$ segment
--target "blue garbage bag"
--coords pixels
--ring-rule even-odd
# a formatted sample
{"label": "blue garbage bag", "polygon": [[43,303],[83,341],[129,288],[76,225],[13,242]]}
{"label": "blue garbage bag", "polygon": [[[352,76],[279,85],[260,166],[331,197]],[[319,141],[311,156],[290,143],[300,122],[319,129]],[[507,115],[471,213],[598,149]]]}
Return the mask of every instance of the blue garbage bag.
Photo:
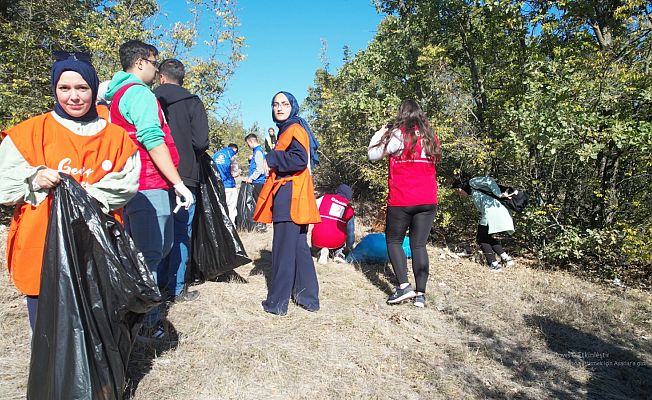
{"label": "blue garbage bag", "polygon": [[[354,247],[347,257],[347,262],[353,263],[370,264],[383,264],[389,262],[389,257],[386,242],[386,238],[384,233],[371,233],[362,238],[360,242]],[[409,259],[411,257],[411,253],[409,237],[405,237],[402,246],[404,252]]]}

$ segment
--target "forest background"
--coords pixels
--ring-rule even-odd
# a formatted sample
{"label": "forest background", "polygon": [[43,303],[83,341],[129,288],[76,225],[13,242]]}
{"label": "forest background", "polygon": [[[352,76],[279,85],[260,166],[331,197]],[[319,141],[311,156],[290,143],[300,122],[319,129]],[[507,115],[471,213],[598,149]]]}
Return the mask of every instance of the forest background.
{"label": "forest background", "polygon": [[[646,0],[513,1],[429,0],[375,0],[377,11],[386,14],[368,48],[354,54],[343,48],[344,64],[334,72],[325,58],[302,109],[321,142],[321,164],[316,171],[317,184],[325,191],[344,181],[354,186],[357,201],[383,201],[386,187],[386,163],[370,164],[365,157],[370,134],[390,120],[402,98],[413,98],[421,104],[442,142],[445,159],[439,164],[440,208],[436,223],[439,239],[451,245],[473,236],[476,219],[470,216],[470,205],[455,198],[448,185],[457,177],[490,174],[500,182],[528,191],[533,204],[517,218],[517,231],[511,243],[523,255],[537,259],[542,266],[569,269],[588,276],[649,288],[652,283],[652,39],[652,5]],[[116,49],[127,39],[139,38],[157,45],[164,57],[174,55],[190,66],[186,86],[201,96],[210,111],[214,111],[239,63],[244,59],[245,38],[238,35],[237,2],[224,0],[189,0],[190,22],[160,27],[160,9],[154,0],[16,0],[0,0],[0,130],[51,108],[50,68],[52,50],[90,50],[101,79],[120,69]],[[211,150],[242,138],[247,131],[259,132],[258,126],[244,128],[235,115],[211,113]],[[199,26],[210,26],[210,30],[201,34]],[[201,57],[195,50],[202,46]]]}

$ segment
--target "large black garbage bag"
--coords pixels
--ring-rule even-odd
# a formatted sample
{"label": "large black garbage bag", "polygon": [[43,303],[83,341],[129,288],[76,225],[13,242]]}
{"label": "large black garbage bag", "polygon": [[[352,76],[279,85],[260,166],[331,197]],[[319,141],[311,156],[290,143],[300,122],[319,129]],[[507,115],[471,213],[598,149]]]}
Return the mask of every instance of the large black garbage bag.
{"label": "large black garbage bag", "polygon": [[37,319],[33,337],[27,398],[32,400],[105,399],[122,399],[125,386],[125,375],[134,338],[140,328],[144,314],[162,301],[156,282],[121,225],[111,217],[102,213],[98,203],[70,176],[62,174],[62,183],[54,190],[45,245]]}
{"label": "large black garbage bag", "polygon": [[236,225],[238,229],[249,232],[254,230],[255,224],[253,217],[256,205],[256,200],[253,194],[253,185],[243,182],[240,187],[237,202],[237,215],[235,219]]}
{"label": "large black garbage bag", "polygon": [[186,277],[186,282],[202,282],[215,279],[220,275],[252,261],[248,257],[234,225],[228,215],[224,185],[211,157],[205,153],[200,159],[200,186],[192,225],[191,250],[191,258]]}

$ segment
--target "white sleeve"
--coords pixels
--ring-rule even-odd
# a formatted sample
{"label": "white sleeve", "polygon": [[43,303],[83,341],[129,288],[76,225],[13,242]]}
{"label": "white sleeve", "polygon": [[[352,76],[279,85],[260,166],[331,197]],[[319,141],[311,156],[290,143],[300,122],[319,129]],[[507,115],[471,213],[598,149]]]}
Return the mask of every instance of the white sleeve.
{"label": "white sleeve", "polygon": [[137,150],[126,162],[122,170],[108,173],[96,183],[86,187],[87,192],[102,204],[103,211],[108,212],[122,207],[135,195],[138,190],[139,181],[141,166],[141,159]]}
{"label": "white sleeve", "polygon": [[8,135],[0,142],[0,204],[7,205],[11,205],[20,204],[26,202],[35,206],[39,204],[46,199],[49,191],[48,189],[42,189],[34,183],[34,179],[38,170],[45,168],[44,166],[30,166]]}
{"label": "white sleeve", "polygon": [[394,129],[385,150],[384,143],[379,144],[383,135],[387,131],[387,127],[383,127],[373,135],[368,147],[368,157],[370,161],[377,161],[388,155],[395,155],[400,153],[403,149],[403,138],[399,129]]}

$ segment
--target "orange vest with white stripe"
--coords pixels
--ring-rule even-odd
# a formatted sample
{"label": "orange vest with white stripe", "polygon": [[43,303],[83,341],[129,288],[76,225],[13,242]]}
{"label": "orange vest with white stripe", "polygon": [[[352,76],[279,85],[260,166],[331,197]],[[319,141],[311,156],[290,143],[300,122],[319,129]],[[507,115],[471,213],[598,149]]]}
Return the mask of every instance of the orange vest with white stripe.
{"label": "orange vest with white stripe", "polygon": [[[258,198],[254,215],[254,220],[259,222],[268,223],[272,223],[272,212],[273,198],[280,187],[288,182],[292,181],[292,192],[290,210],[290,217],[293,222],[300,225],[305,224],[312,224],[321,222],[321,220],[314,193],[312,176],[309,168],[305,168],[304,170],[297,172],[290,176],[277,179],[277,175],[275,170],[270,170],[268,178],[265,183]],[[281,135],[276,145],[274,150],[283,151],[288,148],[292,141],[292,139],[296,139],[305,149],[308,155],[310,154],[309,139],[307,132],[298,124],[293,124]]]}
{"label": "orange vest with white stripe", "polygon": [[[108,173],[122,170],[127,160],[137,151],[137,147],[122,128],[110,123],[100,132],[92,136],[81,136],[75,134],[56,121],[50,112],[27,120],[2,133],[2,137],[9,136],[17,149],[29,165],[48,167],[70,175],[82,185],[94,184],[103,178]],[[46,234],[51,204],[51,195],[36,207],[26,203],[16,206],[8,234],[7,243],[7,263],[11,279],[19,290],[26,295],[39,295],[40,279]]]}

